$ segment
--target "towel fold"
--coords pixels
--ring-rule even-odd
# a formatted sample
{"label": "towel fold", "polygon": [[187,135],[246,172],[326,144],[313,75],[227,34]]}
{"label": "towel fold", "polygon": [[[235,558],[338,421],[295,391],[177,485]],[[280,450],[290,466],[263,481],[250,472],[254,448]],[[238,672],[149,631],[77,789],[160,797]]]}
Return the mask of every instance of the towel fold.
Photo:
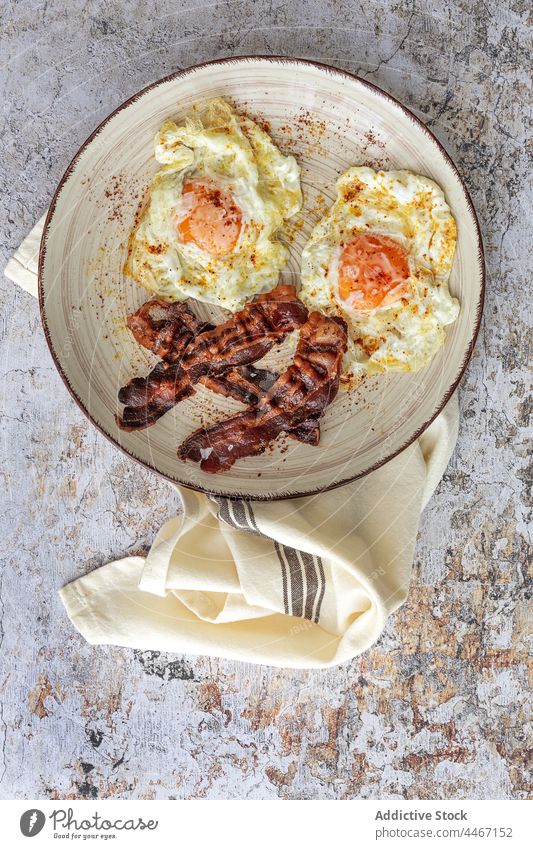
{"label": "towel fold", "polygon": [[[376,642],[388,617],[406,599],[420,514],[443,474],[457,438],[458,406],[455,396],[420,439],[380,469],[355,482],[319,495],[278,502],[249,502],[210,498],[178,486],[184,512],[164,523],[146,558],[128,557],[105,565],[63,587],[60,594],[71,621],[89,643],[217,656],[292,668],[322,668],[345,662]],[[43,217],[5,268],[6,276],[32,294],[37,295],[37,260]]]}

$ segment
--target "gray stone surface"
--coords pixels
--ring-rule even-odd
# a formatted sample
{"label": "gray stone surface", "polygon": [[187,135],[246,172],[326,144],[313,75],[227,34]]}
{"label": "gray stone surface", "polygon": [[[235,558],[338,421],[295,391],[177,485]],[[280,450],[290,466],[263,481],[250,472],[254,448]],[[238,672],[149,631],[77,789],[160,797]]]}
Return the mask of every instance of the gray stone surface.
{"label": "gray stone surface", "polygon": [[3,264],[48,204],[55,185],[78,146],[107,113],[147,83],[177,69],[212,58],[249,53],[291,54],[328,61],[371,80],[401,99],[431,127],[455,159],[475,200],[484,231],[488,272],[487,302],[481,336],[461,390],[462,421],[458,446],[448,470],[422,521],[410,598],[373,649],[348,665],[324,673],[282,671],[204,659],[87,646],[69,624],[56,593],[61,584],[123,553],[145,551],[159,525],[180,506],[172,489],[123,457],[90,426],[68,396],[48,354],[35,300],[2,279],[2,598],[0,795],[4,798],[276,798],[408,797],[433,798],[523,797],[532,792],[527,773],[527,501],[530,478],[527,449],[526,313],[531,303],[525,271],[531,224],[528,220],[525,146],[530,38],[527,0],[424,0],[385,2],[234,0],[227,2],[54,0],[44,3],[3,0],[1,63],[3,105],[0,204],[2,211],[1,259]]}

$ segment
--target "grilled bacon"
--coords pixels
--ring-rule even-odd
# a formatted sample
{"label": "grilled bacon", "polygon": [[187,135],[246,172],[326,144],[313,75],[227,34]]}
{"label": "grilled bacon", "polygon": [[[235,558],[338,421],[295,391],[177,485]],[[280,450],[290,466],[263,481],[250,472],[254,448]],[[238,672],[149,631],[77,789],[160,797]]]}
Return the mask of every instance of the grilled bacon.
{"label": "grilled bacon", "polygon": [[199,382],[207,388],[216,393],[239,401],[247,405],[257,405],[260,399],[273,384],[278,377],[278,373],[265,369],[256,368],[252,365],[233,368],[219,375],[204,375]]}
{"label": "grilled bacon", "polygon": [[262,453],[270,442],[282,432],[300,428],[312,428],[337,393],[342,359],[347,347],[347,325],[342,319],[330,318],[314,311],[301,329],[299,342],[293,363],[279,377],[257,407],[231,417],[208,428],[201,428],[188,437],[180,447],[178,457],[184,461],[189,459],[200,464],[203,471],[215,473],[229,469],[237,459]]}
{"label": "grilled bacon", "polygon": [[213,326],[198,319],[185,303],[170,303],[156,299],[152,299],[144,304],[134,313],[127,317],[127,324],[137,342],[143,347],[151,351],[166,362],[173,363],[179,361],[185,350],[195,336],[206,330],[213,329]]}
{"label": "grilled bacon", "polygon": [[[187,345],[201,332],[214,329],[213,325],[205,323],[196,317],[185,303],[173,304],[153,298],[127,318],[127,324],[137,342],[142,346],[151,351],[167,363],[173,363],[179,361]],[[217,376],[204,376],[198,381],[215,393],[238,400],[248,405],[257,403],[261,394],[268,390],[278,375],[270,370],[258,369],[251,366],[242,366]],[[142,390],[146,383],[146,378],[136,378],[119,392],[119,400],[127,404],[143,403]],[[154,376],[166,370],[160,366]]]}
{"label": "grilled bacon", "polygon": [[[179,340],[179,355],[169,363],[158,364],[146,378],[136,378],[119,391],[119,400],[126,405],[121,417],[116,417],[117,422],[123,430],[134,430],[150,426],[180,401],[194,393],[193,385],[203,378],[214,380],[232,368],[250,364],[261,358],[290,332],[305,323],[307,310],[297,297],[294,287],[281,284],[270,292],[260,295],[224,323],[214,328],[201,332],[182,346],[186,333],[192,333],[190,322],[186,330],[173,337]],[[162,350],[168,351],[172,334],[168,327],[155,327],[153,320],[147,322],[148,310],[133,323],[137,340],[143,339],[151,344],[160,344]],[[185,312],[176,310],[172,318],[188,318]]]}

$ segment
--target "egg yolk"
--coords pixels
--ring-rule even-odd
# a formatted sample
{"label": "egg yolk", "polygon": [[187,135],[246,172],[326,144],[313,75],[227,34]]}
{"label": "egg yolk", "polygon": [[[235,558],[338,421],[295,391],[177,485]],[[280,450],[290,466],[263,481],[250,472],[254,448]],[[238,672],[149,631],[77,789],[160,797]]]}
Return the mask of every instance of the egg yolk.
{"label": "egg yolk", "polygon": [[340,297],[350,308],[365,311],[388,305],[398,300],[404,292],[404,283],[409,276],[409,270],[406,250],[392,238],[378,234],[362,234],[358,235],[343,247],[339,260],[338,285]]}
{"label": "egg yolk", "polygon": [[201,180],[191,180],[184,183],[182,193],[182,210],[176,220],[176,228],[181,241],[196,244],[199,248],[213,256],[224,256],[230,253],[236,245],[241,230],[242,220],[241,211],[235,202],[230,192],[217,185],[214,181]]}

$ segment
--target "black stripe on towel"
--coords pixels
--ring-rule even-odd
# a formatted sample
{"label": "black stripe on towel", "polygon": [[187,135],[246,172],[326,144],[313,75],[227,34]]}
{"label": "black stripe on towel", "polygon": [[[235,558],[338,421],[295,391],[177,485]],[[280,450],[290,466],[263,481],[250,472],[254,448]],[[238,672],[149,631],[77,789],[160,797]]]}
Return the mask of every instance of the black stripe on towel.
{"label": "black stripe on towel", "polygon": [[219,507],[218,518],[232,528],[268,538],[272,540],[281,568],[284,610],[286,614],[305,619],[318,623],[326,586],[324,568],[320,557],[283,545],[259,530],[250,502],[234,501],[221,497],[212,497]]}

